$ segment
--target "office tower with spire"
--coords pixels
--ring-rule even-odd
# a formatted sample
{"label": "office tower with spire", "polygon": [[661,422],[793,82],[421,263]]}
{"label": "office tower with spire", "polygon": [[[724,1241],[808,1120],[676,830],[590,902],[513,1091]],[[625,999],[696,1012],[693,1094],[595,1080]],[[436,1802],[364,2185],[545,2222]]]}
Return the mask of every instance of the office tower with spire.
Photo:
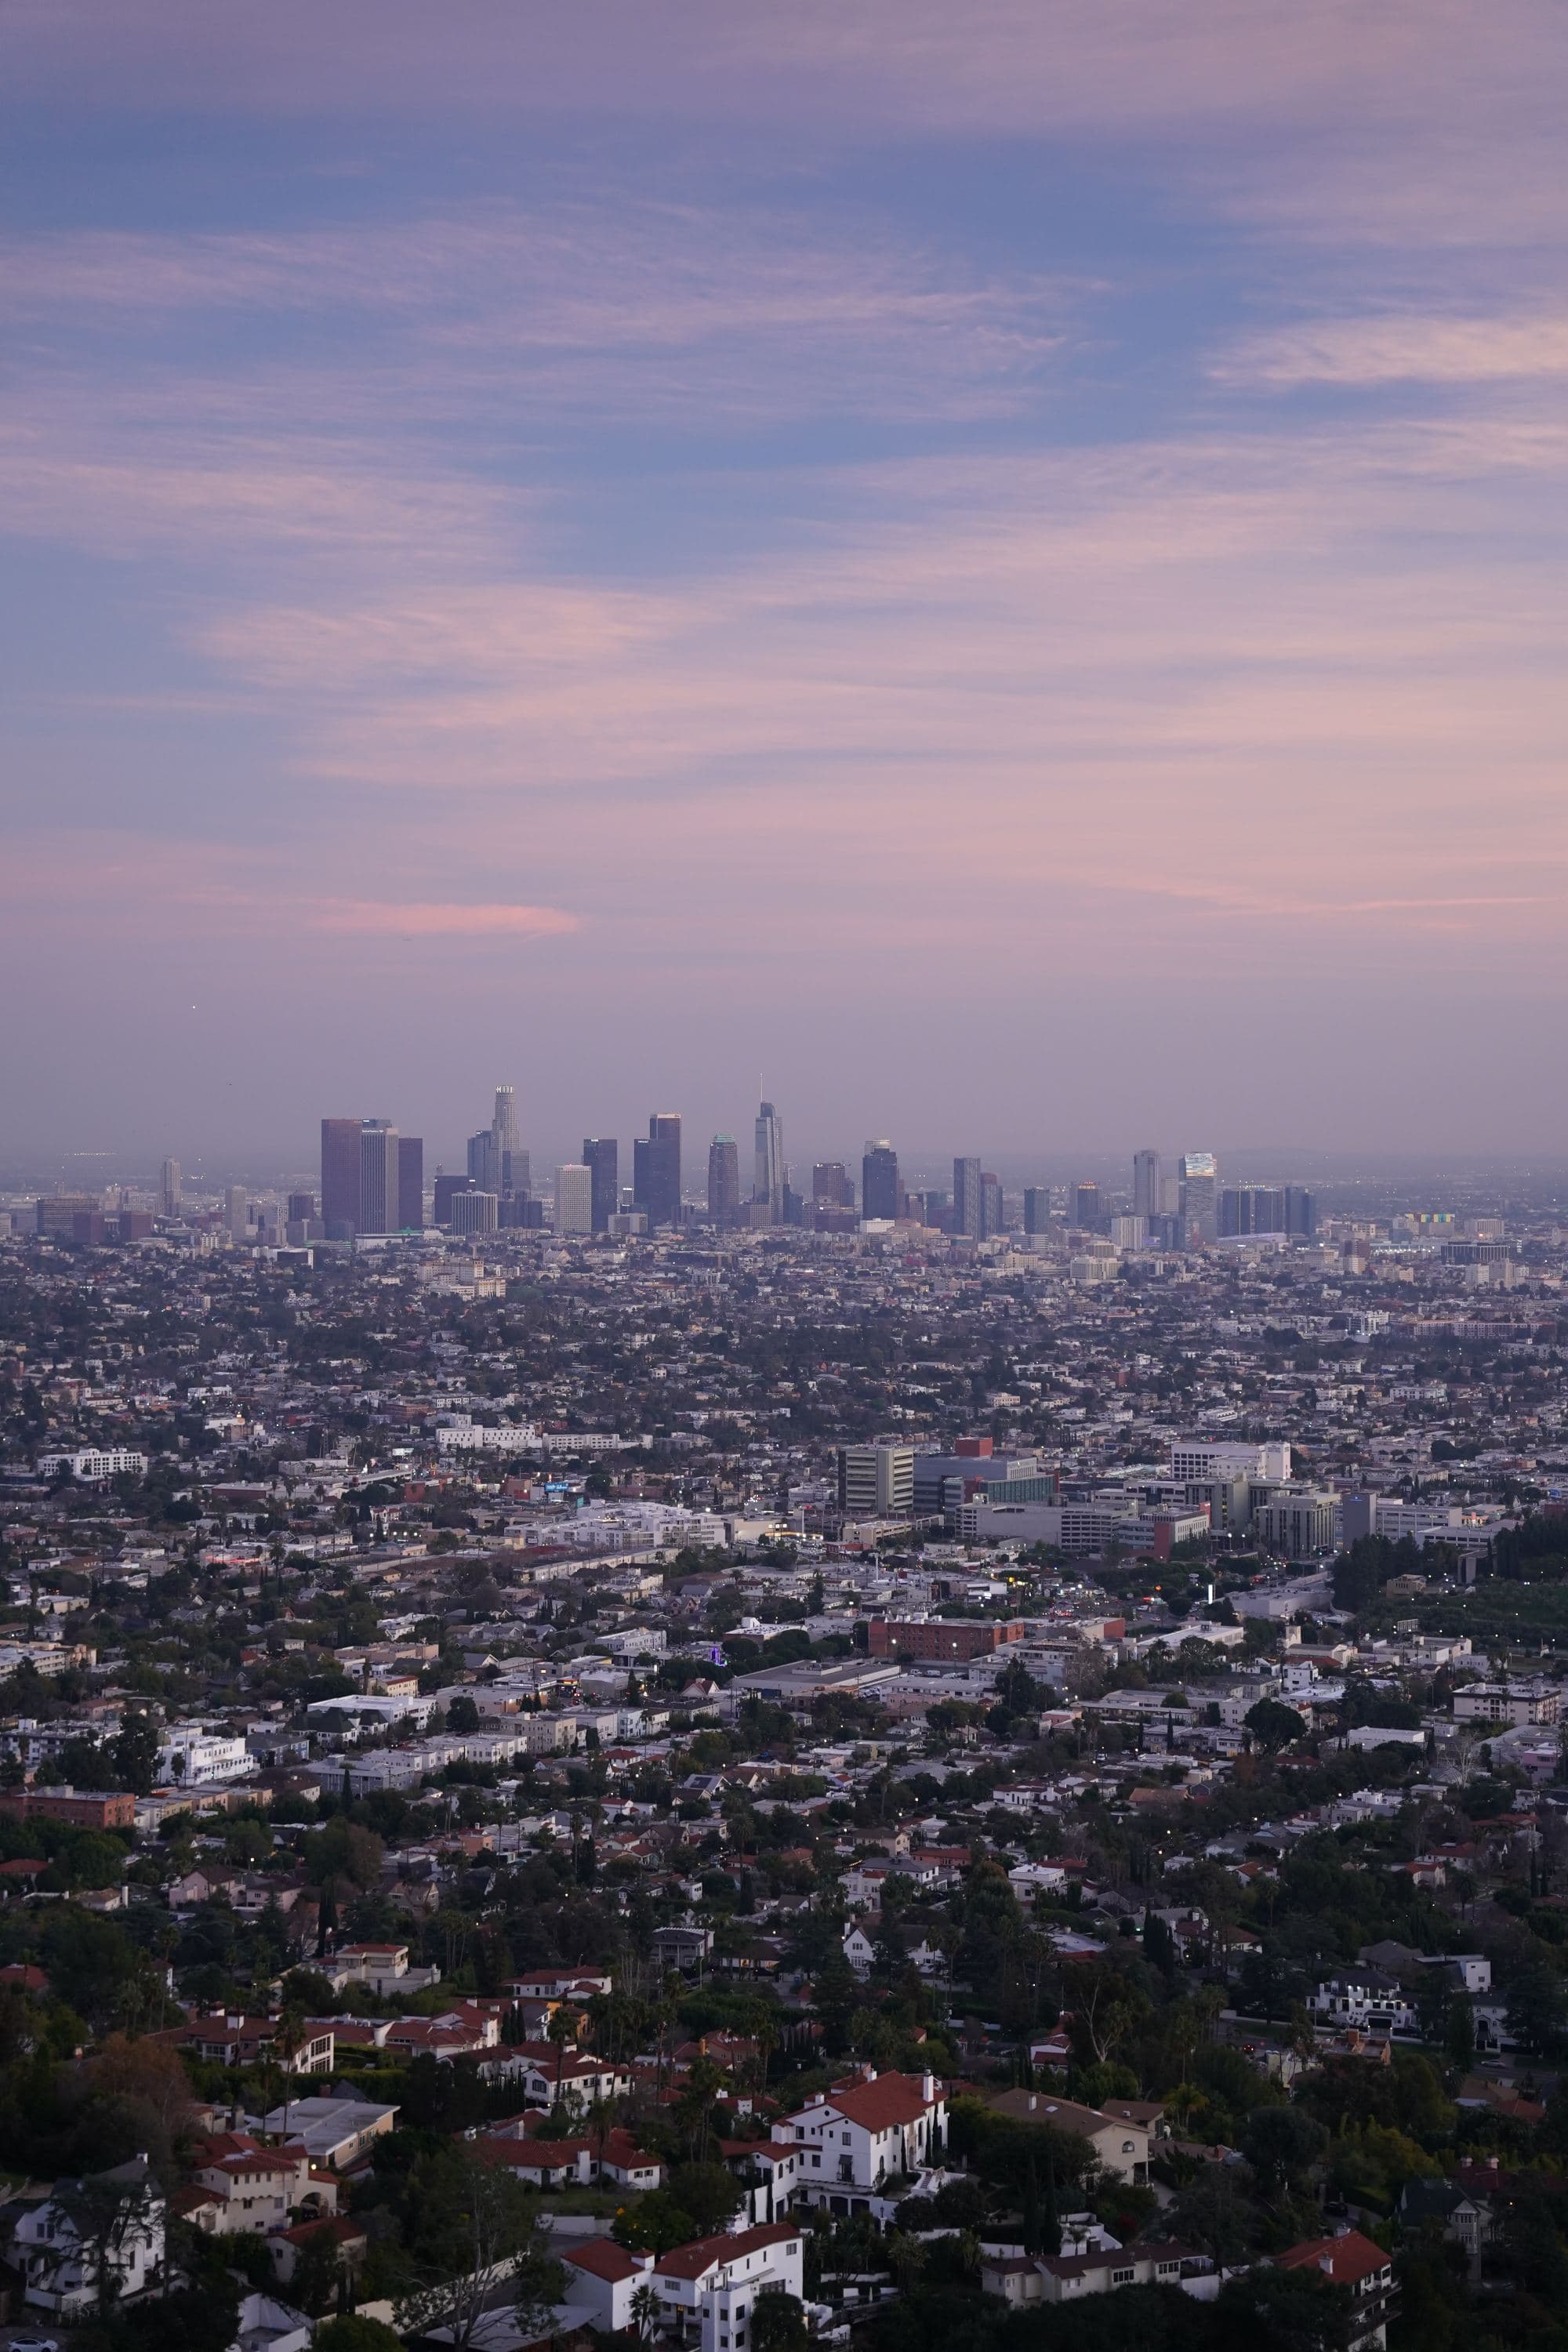
{"label": "office tower with spire", "polygon": [[740,1222],[740,1184],[738,1146],[732,1136],[722,1133],[714,1135],[710,1147],[708,1168],[708,1213],[710,1221],[722,1230],[732,1230]]}
{"label": "office tower with spire", "polygon": [[496,1087],[490,1133],[494,1153],[493,1167],[497,1189],[503,1199],[528,1199],[531,1184],[529,1159],[521,1143],[515,1104],[514,1089],[509,1084]]}
{"label": "office tower with spire", "polygon": [[181,1213],[183,1178],[180,1163],[173,1158],[166,1158],[163,1163],[161,1177],[161,1213],[166,1218],[175,1218]]}
{"label": "office tower with spire", "polygon": [[892,1221],[899,1216],[903,1201],[897,1154],[888,1139],[867,1139],[862,1160],[861,1214],[865,1221]]}
{"label": "office tower with spire", "polygon": [[1136,1217],[1153,1218],[1163,1212],[1161,1152],[1149,1147],[1136,1151],[1133,1157],[1132,1213]]}
{"label": "office tower with spire", "polygon": [[329,1240],[351,1240],[360,1224],[361,1122],[356,1118],[330,1118],[321,1120],[321,1209],[324,1235]]}
{"label": "office tower with spire", "polygon": [[367,1235],[383,1235],[396,1232],[399,1202],[398,1133],[389,1121],[371,1119],[360,1123],[360,1212],[357,1231]]}
{"label": "office tower with spire", "polygon": [[610,1220],[619,1210],[618,1143],[615,1137],[593,1137],[583,1139],[582,1160],[591,1171],[592,1186],[592,1230],[597,1234],[608,1233]]}
{"label": "office tower with spire", "polygon": [[751,1221],[754,1226],[777,1225],[785,1223],[785,1172],[783,1153],[782,1122],[772,1102],[762,1100],[755,1123],[754,1137],[754,1171]]}

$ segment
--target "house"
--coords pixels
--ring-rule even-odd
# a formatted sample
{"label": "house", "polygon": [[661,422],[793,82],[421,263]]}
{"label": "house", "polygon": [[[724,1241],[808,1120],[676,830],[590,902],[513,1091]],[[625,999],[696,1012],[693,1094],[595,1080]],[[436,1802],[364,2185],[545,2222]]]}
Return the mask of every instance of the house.
{"label": "house", "polygon": [[803,2242],[800,2229],[786,2221],[698,2241],[675,2249],[657,2260],[651,2276],[665,2322],[675,2326],[684,2342],[696,2342],[701,2352],[747,2352],[750,2317],[758,2294],[778,2289],[800,2298],[803,2291]]}
{"label": "house", "polygon": [[1381,2032],[1415,2033],[1419,2031],[1415,2004],[1408,1999],[1397,1979],[1373,1968],[1361,1966],[1321,1983],[1307,2005],[1316,2019],[1338,2030],[1348,2026]]}
{"label": "house", "polygon": [[1058,2305],[1133,2285],[1180,2285],[1185,2279],[1211,2275],[1214,2265],[1209,2256],[1172,2245],[1161,2244],[1090,2251],[1083,2253],[1040,2257],[993,2257],[981,2263],[982,2290],[1000,2296],[1014,2307],[1036,2304]]}
{"label": "house", "polygon": [[89,2315],[100,2302],[104,2267],[111,2273],[113,2301],[120,2302],[161,2287],[165,2251],[165,2210],[163,2197],[144,2158],[141,2158],[99,2175],[58,2182],[52,2195],[19,2218],[13,2235],[13,2259],[24,2277],[24,2303],[67,2319]]}
{"label": "house", "polygon": [[[793,2116],[773,2126],[771,2141],[794,2146],[798,2190],[805,2199],[839,2211],[865,2209],[865,2193],[879,2189],[891,2179],[913,2174],[935,2158],[946,2138],[946,2091],[932,2075],[877,2074],[868,2068],[858,2081],[815,2098]],[[847,2201],[842,2192],[851,2188],[862,2191],[861,2202]]]}
{"label": "house", "polygon": [[311,2322],[304,2314],[264,2293],[254,2292],[242,2297],[238,2312],[238,2332],[229,2352],[308,2352],[313,2330]]}
{"label": "house", "polygon": [[310,2158],[302,2144],[264,2147],[249,2134],[223,2134],[205,2141],[199,2148],[194,2181],[215,2203],[188,2217],[214,2235],[266,2234],[287,2229],[296,2210],[314,2209],[316,2216],[335,2210],[335,2187],[328,2178],[321,2187],[312,2182]]}
{"label": "house", "polygon": [[720,2155],[746,2193],[741,2211],[748,2222],[758,2227],[787,2216],[807,2152],[788,2142],[770,2141],[721,2141]]}
{"label": "house", "polygon": [[484,2135],[478,2146],[486,2161],[510,2171],[522,2184],[545,2190],[590,2185],[594,2175],[590,2142],[584,2137],[560,2141],[523,2137],[505,2127]]}
{"label": "house", "polygon": [[423,1990],[440,1981],[439,1966],[410,1967],[407,1945],[389,1943],[363,1943],[341,1947],[334,1956],[329,1979],[336,1992],[360,1983],[379,1995]]}
{"label": "house", "polygon": [[1483,2249],[1496,2240],[1500,2227],[1496,2208],[1489,2196],[1453,2179],[1415,2179],[1404,2183],[1398,2208],[1400,2225],[1407,2242],[1415,2242],[1434,2229],[1445,2243],[1458,2245],[1465,2251],[1471,2282],[1479,2279]]}
{"label": "house", "polygon": [[1043,2092],[1013,2089],[989,2095],[984,2103],[993,2110],[1021,2123],[1045,2126],[1088,2140],[1101,2166],[1123,2181],[1142,2185],[1147,2182],[1152,2123],[1139,2119],[1144,2112],[1142,2103],[1113,2102],[1115,2112],[1096,2110]]}
{"label": "house", "polygon": [[363,2226],[347,2216],[329,2214],[321,2219],[303,2221],[268,2238],[266,2245],[278,2281],[285,2286],[292,2280],[302,2258],[321,2246],[333,2248],[340,2276],[355,2277],[363,2265],[368,2248],[368,2235]]}
{"label": "house", "polygon": [[874,1946],[860,1927],[855,1926],[850,1928],[843,1938],[843,1953],[845,1960],[858,1976],[868,1975],[874,1961]]}
{"label": "house", "polygon": [[1383,2352],[1386,2343],[1386,2326],[1394,2300],[1391,2256],[1359,2231],[1347,2229],[1329,2238],[1300,2242],[1275,2258],[1279,2269],[1315,2272],[1334,2285],[1349,2288],[1354,2301],[1346,2352]]}
{"label": "house", "polygon": [[263,2118],[262,2128],[270,2136],[281,2137],[285,2130],[304,2147],[312,2164],[340,2173],[355,2163],[368,2149],[373,2139],[393,2130],[398,2107],[353,2097],[308,2096],[292,2101],[287,2109],[273,2109]]}
{"label": "house", "polygon": [[628,2131],[618,2127],[608,2133],[599,2152],[596,2169],[600,2178],[612,2180],[624,2189],[642,2192],[659,2187],[665,2176],[661,2159],[637,2147]]}
{"label": "house", "polygon": [[563,2249],[563,2258],[568,2273],[567,2303],[585,2305],[594,2315],[593,2326],[601,2334],[619,2333],[637,2325],[631,2305],[639,2287],[648,2284],[654,2260],[651,2254],[626,2250],[608,2238],[597,2238]]}
{"label": "house", "polygon": [[581,2114],[598,2102],[607,2103],[630,2095],[633,2081],[629,2071],[619,2063],[569,2049],[560,2055],[552,2051],[548,2061],[529,2054],[507,2071],[521,2074],[527,2098],[547,2106],[555,2103]]}

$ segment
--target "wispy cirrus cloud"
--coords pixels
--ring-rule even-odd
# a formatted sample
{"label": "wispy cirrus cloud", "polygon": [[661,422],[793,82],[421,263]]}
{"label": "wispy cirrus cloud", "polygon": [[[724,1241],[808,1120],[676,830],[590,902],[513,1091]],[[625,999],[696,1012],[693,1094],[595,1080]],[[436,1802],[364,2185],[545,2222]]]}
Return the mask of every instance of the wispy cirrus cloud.
{"label": "wispy cirrus cloud", "polygon": [[1466,316],[1416,311],[1306,321],[1240,339],[1214,361],[1212,373],[1222,383],[1281,390],[1315,386],[1365,388],[1396,385],[1479,386],[1558,380],[1568,374],[1568,310],[1529,313]]}

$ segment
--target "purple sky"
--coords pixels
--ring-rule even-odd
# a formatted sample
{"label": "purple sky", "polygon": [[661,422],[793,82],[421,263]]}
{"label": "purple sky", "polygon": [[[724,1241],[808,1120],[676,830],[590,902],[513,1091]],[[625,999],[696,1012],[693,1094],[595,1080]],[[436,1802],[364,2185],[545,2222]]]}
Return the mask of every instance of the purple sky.
{"label": "purple sky", "polygon": [[592,1129],[629,1136],[657,1107],[747,1138],[762,1071],[795,1158],[857,1150],[867,1133],[991,1152],[1193,1146],[1568,1150],[1563,1086],[1568,314],[1562,194],[1568,16],[1555,0],[690,0],[547,6],[542,0],[11,0],[0,22],[0,303],[2,1143],[8,1149],[304,1154],[321,1111],[384,1114],[449,1149],[508,1078],[545,1159]]}

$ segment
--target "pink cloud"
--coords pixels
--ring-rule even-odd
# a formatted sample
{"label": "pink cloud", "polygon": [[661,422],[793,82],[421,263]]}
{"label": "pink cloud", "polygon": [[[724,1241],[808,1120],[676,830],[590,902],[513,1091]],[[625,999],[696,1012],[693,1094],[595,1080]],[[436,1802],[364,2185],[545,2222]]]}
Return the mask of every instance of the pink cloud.
{"label": "pink cloud", "polygon": [[582,928],[578,917],[555,908],[500,904],[387,902],[344,899],[303,900],[300,910],[310,929],[328,932],[374,934],[410,939],[442,937],[552,937],[573,932]]}

